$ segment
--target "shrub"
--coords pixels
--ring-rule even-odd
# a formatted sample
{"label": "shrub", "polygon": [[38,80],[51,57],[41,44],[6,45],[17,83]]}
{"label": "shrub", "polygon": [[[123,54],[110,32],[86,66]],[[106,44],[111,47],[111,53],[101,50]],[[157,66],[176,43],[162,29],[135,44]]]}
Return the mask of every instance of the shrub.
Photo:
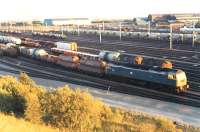
{"label": "shrub", "polygon": [[0,102],[1,106],[1,111],[9,113],[13,112],[14,113],[18,115],[19,115],[23,114],[24,110],[24,104],[25,100],[18,94],[20,90],[18,90],[19,87],[21,89],[22,86],[20,84],[16,79],[10,76],[5,76],[0,79],[0,84],[1,100]]}
{"label": "shrub", "polygon": [[[30,78],[24,73],[21,73],[18,81],[15,77],[8,76],[0,77],[0,111],[7,113],[14,113],[17,117],[22,117],[32,122],[37,123],[45,124],[60,128],[63,131],[95,131],[102,132],[107,131],[116,132],[120,131],[135,132],[177,132],[181,131],[172,121],[165,118],[148,116],[144,114],[133,112],[126,111],[122,109],[109,107],[110,106],[105,105],[100,101],[94,99],[89,93],[85,91],[81,91],[78,89],[74,91],[67,86],[47,91],[43,88],[39,86]],[[186,130],[191,129],[188,127],[184,127],[188,129]]]}
{"label": "shrub", "polygon": [[17,116],[25,117],[27,119],[34,122],[38,122],[40,120],[41,116],[41,111],[40,107],[39,96],[45,91],[41,88],[36,86],[35,82],[28,77],[25,73],[21,74],[20,73],[19,82],[16,78],[9,76],[5,76],[0,79],[0,105],[1,107],[0,108],[2,112],[10,113],[14,113]]}
{"label": "shrub", "polygon": [[89,131],[95,129],[95,128],[100,126],[100,114],[102,106],[102,104],[98,101],[93,99],[91,95],[86,92],[81,92],[79,89],[75,91],[70,90],[69,87],[65,86],[65,87],[49,92],[46,93],[42,99],[41,102],[44,113],[44,117],[43,118],[46,123],[56,127],[63,128],[68,128],[72,130],[76,130],[76,129],[84,131]]}
{"label": "shrub", "polygon": [[160,117],[159,118],[155,118],[156,125],[157,127],[157,131],[162,132],[181,132],[182,130],[176,128],[176,125],[173,123],[174,122],[166,118]]}
{"label": "shrub", "polygon": [[22,72],[23,73],[20,73],[19,79],[18,79],[20,83],[23,83],[21,84],[26,85],[32,87],[36,87],[36,84],[26,73]]}

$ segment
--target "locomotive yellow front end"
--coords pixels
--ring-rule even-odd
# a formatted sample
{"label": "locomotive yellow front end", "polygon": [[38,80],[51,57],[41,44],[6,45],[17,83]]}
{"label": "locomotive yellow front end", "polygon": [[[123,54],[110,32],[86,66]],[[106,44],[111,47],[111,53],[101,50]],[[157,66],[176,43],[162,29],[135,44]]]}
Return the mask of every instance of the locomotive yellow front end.
{"label": "locomotive yellow front end", "polygon": [[189,87],[187,79],[187,77],[184,71],[180,70],[179,69],[176,73],[176,90],[179,94],[179,92],[183,92],[187,90]]}

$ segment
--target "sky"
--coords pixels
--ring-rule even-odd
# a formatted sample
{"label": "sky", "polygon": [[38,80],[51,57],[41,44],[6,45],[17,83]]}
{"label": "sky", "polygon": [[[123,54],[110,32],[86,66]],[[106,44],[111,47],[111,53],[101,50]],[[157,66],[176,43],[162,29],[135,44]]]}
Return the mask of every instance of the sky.
{"label": "sky", "polygon": [[126,18],[141,17],[145,17],[149,14],[166,13],[200,13],[200,0],[1,0],[0,15],[0,21],[15,20],[30,20],[34,19],[55,18],[84,17],[97,19],[98,18],[106,18],[104,19],[113,18]]}

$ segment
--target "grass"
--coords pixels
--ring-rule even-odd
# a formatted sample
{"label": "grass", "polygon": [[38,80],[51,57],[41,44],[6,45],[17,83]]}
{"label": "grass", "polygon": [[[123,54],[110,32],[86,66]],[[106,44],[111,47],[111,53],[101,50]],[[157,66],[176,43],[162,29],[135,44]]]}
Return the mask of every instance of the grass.
{"label": "grass", "polygon": [[31,122],[26,121],[22,119],[17,119],[17,118],[13,116],[7,115],[0,113],[0,131],[3,132],[58,132],[58,129],[52,128],[48,126],[36,124],[32,124]]}

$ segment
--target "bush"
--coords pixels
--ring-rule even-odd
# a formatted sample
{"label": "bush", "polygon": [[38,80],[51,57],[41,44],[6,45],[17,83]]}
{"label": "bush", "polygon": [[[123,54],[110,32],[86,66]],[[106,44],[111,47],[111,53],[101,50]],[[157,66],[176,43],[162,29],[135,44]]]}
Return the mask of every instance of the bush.
{"label": "bush", "polygon": [[40,87],[36,87],[36,85],[33,80],[32,80],[24,73],[22,74],[20,74],[19,81],[15,78],[10,76],[5,76],[1,78],[0,79],[0,107],[1,105],[0,110],[3,112],[9,113],[13,113],[17,116],[24,117],[29,120],[34,122],[38,122],[40,120],[41,116],[41,111],[40,107],[39,96],[45,91],[41,88]]}
{"label": "bush", "polygon": [[20,83],[23,83],[21,84],[26,85],[32,87],[36,87],[36,84],[26,73],[22,72],[23,73],[20,73],[19,79],[18,79]]}
{"label": "bush", "polygon": [[177,129],[175,124],[173,123],[174,122],[168,119],[159,117],[160,118],[155,118],[155,120],[157,127],[157,131],[164,132],[181,132],[182,130]]}
{"label": "bush", "polygon": [[46,123],[56,127],[63,128],[68,128],[74,130],[76,129],[81,130],[87,131],[92,130],[100,125],[100,113],[102,104],[98,101],[93,99],[91,95],[90,95],[86,92],[81,92],[79,89],[75,91],[70,90],[69,87],[66,86],[50,92],[47,92],[43,97],[41,101],[41,102],[44,113],[44,117],[43,118]]}
{"label": "bush", "polygon": [[1,107],[1,111],[9,113],[13,113],[12,112],[18,115],[19,115],[23,114],[25,105],[24,104],[25,100],[18,94],[20,90],[18,88],[22,89],[21,88],[22,86],[20,84],[16,79],[10,76],[5,76],[0,78],[0,86],[1,102],[0,100]]}
{"label": "bush", "polygon": [[[22,117],[32,122],[50,125],[54,127],[57,127],[64,131],[96,131],[100,132],[109,131],[116,132],[120,131],[135,132],[177,132],[181,131],[177,127],[172,121],[165,118],[157,117],[152,117],[139,113],[126,111],[118,108],[113,108],[103,104],[102,102],[94,99],[89,93],[85,91],[81,91],[78,89],[74,91],[67,86],[47,91],[43,88],[39,86],[30,78],[24,73],[21,73],[18,81],[15,77],[8,76],[0,77],[0,110],[5,113],[14,113],[17,117]],[[187,126],[187,130],[189,129]]]}

